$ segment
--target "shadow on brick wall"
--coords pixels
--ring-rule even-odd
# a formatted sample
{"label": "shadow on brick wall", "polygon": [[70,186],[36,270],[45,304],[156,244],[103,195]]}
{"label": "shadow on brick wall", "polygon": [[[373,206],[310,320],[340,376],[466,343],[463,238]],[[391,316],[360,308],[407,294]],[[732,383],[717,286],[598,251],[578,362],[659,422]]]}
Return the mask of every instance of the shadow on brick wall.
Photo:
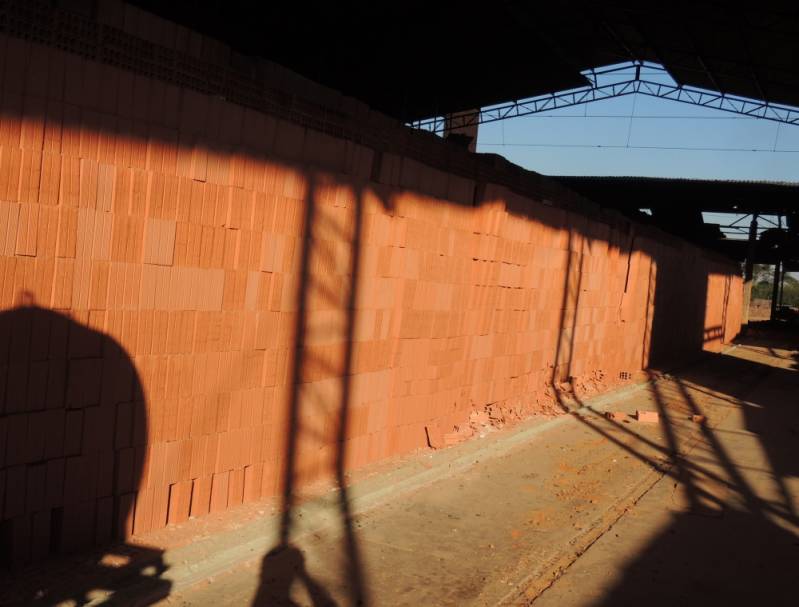
{"label": "shadow on brick wall", "polygon": [[[3,313],[10,331],[32,317],[60,319],[75,342],[99,343],[89,353],[62,356],[69,375],[56,425],[80,424],[79,450],[58,458],[75,458],[75,501],[49,509],[61,514],[35,517],[19,504],[21,492],[8,492],[14,522],[4,523],[10,557],[24,562],[41,554],[34,529],[48,528],[49,537],[60,538],[51,551],[86,548],[117,533],[113,521],[125,521],[138,534],[277,493],[283,502],[278,544],[265,561],[260,601],[266,603],[292,586],[286,572],[321,590],[292,539],[300,487],[324,477],[338,485],[337,505],[347,571],[342,572],[353,603],[369,602],[344,479],[345,469],[426,446],[425,422],[446,415],[446,424],[463,422],[478,399],[499,384],[497,400],[548,379],[529,361],[552,354],[549,336],[557,314],[544,287],[541,306],[502,307],[499,294],[529,288],[519,277],[524,267],[548,285],[569,231],[568,259],[552,381],[571,381],[577,349],[585,345],[578,317],[583,286],[584,238],[606,246],[598,255],[633,254],[632,223],[615,212],[603,210],[543,178],[484,155],[467,156],[431,136],[410,134],[383,154],[354,141],[263,114],[212,96],[18,39],[2,38],[6,68],[0,120],[1,170],[0,197],[23,237],[6,243],[9,266],[57,265],[42,281],[19,270],[13,279],[52,297],[39,308],[29,304]],[[455,325],[459,337],[516,336],[507,319],[537,316],[537,325],[522,327],[542,342],[518,344],[529,363],[521,378],[486,366],[474,400],[459,395],[456,411],[432,390],[413,401],[382,393],[374,407],[389,410],[376,431],[355,436],[353,399],[356,359],[368,357],[355,346],[359,294],[377,274],[362,272],[365,183],[384,198],[407,195],[431,208],[429,221],[401,214],[381,218],[391,234],[367,243],[412,270],[385,275],[414,285],[375,312],[425,318],[396,342],[433,338],[433,316],[447,338]],[[152,439],[160,467],[194,438],[207,450],[195,471],[193,443],[190,471],[177,478],[144,474],[138,431],[146,435],[144,395],[128,355],[113,339],[91,330],[93,306],[88,268],[94,263],[141,267],[143,279],[125,305],[112,310],[192,312],[187,352],[203,361],[180,380],[200,387],[181,400],[199,431]],[[50,373],[49,363],[26,357],[37,341],[33,329],[8,341],[10,348],[23,348],[24,373],[9,372],[8,394],[40,385],[32,373]],[[227,385],[242,380],[245,361],[268,366],[266,352],[276,358],[288,352],[287,380],[263,382],[260,374],[250,385]],[[209,334],[216,330],[220,354],[243,354],[244,345],[219,345],[236,330],[226,313],[240,314],[239,334],[260,333],[234,367],[219,355],[211,369]],[[131,400],[103,401],[107,357],[131,376]],[[416,281],[474,290],[450,306],[413,297]],[[422,355],[459,381],[488,359],[508,355],[490,348],[482,360],[458,360],[462,367],[434,361],[431,346]],[[37,459],[2,469],[14,478],[0,487],[39,482]],[[351,191],[347,199],[319,205],[322,175],[332,175]],[[288,243],[300,250],[299,268],[252,252]],[[51,414],[46,403],[12,413],[3,408],[4,423],[27,428],[32,415]],[[295,326],[260,335],[263,318],[278,317]],[[240,427],[246,391],[248,414],[259,415],[258,434]],[[116,273],[103,284],[108,292],[129,289],[123,274]],[[124,416],[132,417],[130,443],[116,443]],[[465,314],[449,324],[440,319],[466,308],[473,325],[466,329]],[[330,327],[319,327],[320,312],[341,312]],[[318,331],[333,334],[334,350],[319,347]],[[600,361],[614,366],[629,344],[614,344],[618,351]],[[79,321],[42,309],[75,307]],[[248,461],[241,455],[245,437],[260,455]],[[304,227],[295,233],[292,215],[302,206]],[[152,423],[166,416],[164,403],[155,402]],[[229,422],[234,391],[240,425]],[[420,149],[437,163],[427,166],[415,159]],[[519,229],[519,219],[532,219],[538,231]],[[281,296],[283,281],[296,286],[293,297]],[[74,268],[75,286],[60,288]],[[149,340],[158,330],[151,325],[140,330]],[[27,444],[6,450],[16,456],[30,448]],[[217,371],[222,385],[204,386]],[[512,270],[500,281],[493,270]],[[116,485],[107,489],[109,466]],[[293,334],[285,344],[277,334]],[[324,126],[323,116],[308,123]]]}
{"label": "shadow on brick wall", "polygon": [[[668,524],[632,555],[615,581],[587,604],[598,606],[633,605],[708,605],[790,604],[794,591],[798,518],[788,479],[798,476],[796,436],[799,416],[793,397],[799,387],[795,351],[799,346],[797,335],[785,331],[755,332],[737,341],[743,347],[755,344],[779,358],[774,346],[794,350],[784,369],[716,352],[731,334],[727,314],[732,281],[696,268],[690,258],[672,260],[653,251],[648,276],[642,366],[659,416],[664,445],[644,436],[619,421],[579,411],[586,404],[574,386],[571,370],[582,273],[579,255],[572,255],[566,267],[558,343],[549,381],[560,407],[597,435],[671,479],[683,500],[679,508],[672,506]],[[707,412],[696,394],[724,401],[723,406],[741,411],[745,432],[756,440],[776,490],[767,497],[720,437],[724,431],[701,421],[698,440],[690,437],[691,415],[703,420]],[[708,301],[710,280],[726,280],[725,288],[714,292],[722,301],[720,317],[714,318],[712,303]],[[705,447],[699,457],[687,456],[696,440]],[[660,383],[664,372],[669,372],[668,382]]]}
{"label": "shadow on brick wall", "polygon": [[140,574],[144,566],[163,570],[159,552],[139,547],[132,551],[121,544],[104,555],[98,554],[96,568],[82,569],[75,580],[73,572],[64,572],[70,591],[59,595],[59,569],[48,567],[47,557],[83,551],[131,537],[133,526],[135,492],[142,483],[148,425],[145,398],[136,369],[123,347],[110,337],[66,315],[37,306],[31,293],[20,293],[17,306],[0,314],[0,363],[6,370],[6,384],[0,391],[0,477],[6,495],[0,495],[0,529],[3,561],[15,568],[33,562],[45,562],[26,572],[18,591],[35,586],[35,594],[3,596],[3,604],[31,602],[35,597],[48,605],[71,599],[82,605],[93,591],[113,590],[120,579],[145,584],[154,596],[167,596],[169,583]]}
{"label": "shadow on brick wall", "polygon": [[[364,577],[359,544],[355,533],[345,472],[347,467],[355,333],[358,295],[360,280],[363,216],[363,189],[357,186],[336,214],[321,212],[318,202],[317,182],[313,176],[309,179],[305,202],[304,230],[296,295],[297,313],[294,335],[294,359],[292,363],[288,414],[286,424],[286,444],[281,492],[282,502],[278,544],[263,559],[259,589],[253,603],[257,607],[294,604],[292,588],[295,582],[302,588],[314,606],[336,605],[320,582],[310,573],[301,549],[292,544],[296,507],[300,499],[299,490],[304,483],[318,479],[332,480],[335,486],[338,529],[342,536],[340,586],[345,588],[351,605],[369,605],[368,585]],[[325,246],[331,240],[343,240],[348,243],[347,280],[329,273],[313,272],[311,268],[336,267],[335,251]],[[315,337],[314,333],[334,334],[340,347],[335,357],[321,357],[310,347]],[[329,322],[327,326],[311,325],[314,310],[342,308],[343,318]],[[321,395],[302,388],[305,383],[332,377],[336,384],[332,394]]]}

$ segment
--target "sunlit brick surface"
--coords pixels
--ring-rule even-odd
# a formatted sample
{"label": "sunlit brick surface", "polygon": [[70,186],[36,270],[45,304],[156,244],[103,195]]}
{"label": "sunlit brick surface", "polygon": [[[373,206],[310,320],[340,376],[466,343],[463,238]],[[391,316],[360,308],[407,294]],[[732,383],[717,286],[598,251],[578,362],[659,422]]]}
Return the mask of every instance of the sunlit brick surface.
{"label": "sunlit brick surface", "polygon": [[551,399],[551,384],[605,377],[605,386],[656,361],[676,361],[704,346],[716,350],[738,332],[742,289],[736,266],[695,247],[611,213],[567,211],[558,199],[544,201],[419,162],[400,142],[381,152],[206,95],[14,38],[2,37],[0,148],[0,512],[7,556],[18,563],[143,532],[281,492],[289,431],[296,438],[293,474],[297,484],[331,475],[340,455],[349,469],[426,446],[425,426],[434,422],[446,431],[491,403],[531,414]]}

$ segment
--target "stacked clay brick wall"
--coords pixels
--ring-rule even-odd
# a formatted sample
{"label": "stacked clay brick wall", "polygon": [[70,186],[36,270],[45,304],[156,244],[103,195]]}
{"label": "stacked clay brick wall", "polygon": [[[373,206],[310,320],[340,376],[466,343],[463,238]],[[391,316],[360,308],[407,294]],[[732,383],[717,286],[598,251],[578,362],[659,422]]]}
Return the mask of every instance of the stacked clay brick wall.
{"label": "stacked clay brick wall", "polygon": [[[427,446],[426,426],[450,431],[474,410],[495,407],[518,414],[535,413],[551,401],[553,384],[591,382],[606,387],[657,362],[674,360],[732,339],[740,324],[741,283],[735,265],[676,238],[606,211],[537,176],[493,158],[471,155],[428,135],[414,133],[334,93],[325,92],[338,106],[327,115],[310,103],[295,114],[279,105],[257,108],[244,93],[235,102],[202,88],[225,75],[231,60],[219,44],[120,4],[105,22],[75,16],[90,39],[98,30],[128,41],[128,54],[158,49],[209,75],[196,86],[159,77],[151,51],[145,68],[58,48],[48,40],[26,40],[13,31],[0,38],[0,504],[4,558],[22,562],[135,535],[282,492],[287,481],[300,484]],[[308,82],[283,77],[281,86],[302,98]],[[248,81],[225,80],[231,99]],[[338,116],[335,128],[325,128],[327,116]]]}

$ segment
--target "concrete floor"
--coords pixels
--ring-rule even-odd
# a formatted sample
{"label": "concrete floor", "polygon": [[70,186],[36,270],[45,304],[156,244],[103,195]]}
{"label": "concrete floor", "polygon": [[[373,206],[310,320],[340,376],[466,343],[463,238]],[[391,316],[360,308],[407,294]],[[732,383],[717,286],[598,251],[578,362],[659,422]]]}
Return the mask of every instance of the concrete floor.
{"label": "concrete floor", "polygon": [[[597,540],[562,576],[535,601],[536,607],[606,605],[798,605],[796,582],[799,569],[799,530],[796,508],[799,486],[799,362],[796,351],[743,345],[709,365],[710,374],[697,370],[683,375],[686,385],[699,383],[733,398],[729,401],[708,399],[688,387],[683,396],[710,413],[711,424],[703,428],[699,441],[686,457],[677,459],[670,475],[659,480],[615,526]],[[715,370],[732,370],[740,379],[733,384],[713,375]]]}
{"label": "concrete floor", "polygon": [[[435,453],[419,454],[355,482],[348,491],[349,508],[342,509],[337,490],[307,501],[295,510],[289,544],[278,548],[278,515],[263,503],[235,512],[215,525],[201,519],[147,540],[158,567],[132,556],[127,567],[135,575],[82,579],[79,595],[61,590],[80,578],[79,563],[71,569],[49,565],[41,574],[49,586],[29,580],[43,604],[55,604],[55,597],[80,597],[91,604],[236,605],[538,605],[549,606],[626,605],[795,605],[799,599],[793,584],[799,567],[799,529],[795,505],[799,490],[799,348],[761,335],[678,373],[581,403],[571,403],[572,413],[551,419],[540,418]],[[633,413],[637,408],[660,412],[659,424],[638,423],[631,415],[616,421],[605,418],[603,410]],[[704,425],[690,420],[693,413],[707,416]]]}
{"label": "concrete floor", "polygon": [[[335,520],[324,528],[300,530],[290,546],[240,564],[208,582],[173,593],[164,603],[184,605],[370,604],[375,605],[636,605],[748,604],[795,605],[799,599],[793,585],[799,566],[799,539],[795,503],[799,490],[799,377],[796,351],[765,345],[742,345],[645,388],[599,402],[578,413],[520,430],[525,438],[503,447],[503,439],[478,449],[474,443],[461,446],[474,463],[360,514],[351,520],[352,542],[343,523]],[[631,413],[639,408],[660,411],[660,424],[640,424],[631,417],[619,422],[606,419],[598,410],[604,408]],[[689,420],[694,413],[707,416],[705,425]]]}

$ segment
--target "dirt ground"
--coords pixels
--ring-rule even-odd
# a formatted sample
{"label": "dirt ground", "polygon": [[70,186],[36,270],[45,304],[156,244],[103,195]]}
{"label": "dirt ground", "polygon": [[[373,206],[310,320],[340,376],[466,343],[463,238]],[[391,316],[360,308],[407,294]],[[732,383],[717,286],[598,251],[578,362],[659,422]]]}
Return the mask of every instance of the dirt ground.
{"label": "dirt ground", "polygon": [[[742,343],[722,354],[707,354],[701,362],[637,387],[625,389],[584,402],[563,402],[571,412],[555,418],[538,419],[443,450],[414,456],[354,483],[347,495],[349,508],[344,508],[335,489],[308,501],[295,511],[292,536],[282,544],[275,533],[278,517],[270,505],[262,503],[238,513],[238,523],[221,531],[197,520],[169,533],[191,539],[166,546],[164,537],[145,538],[159,555],[157,568],[142,561],[133,580],[121,578],[83,596],[91,604],[234,605],[521,605],[551,606],[626,605],[796,605],[795,579],[799,566],[799,522],[795,505],[799,490],[799,359],[797,342],[754,331]],[[51,580],[37,592],[40,604],[53,604],[55,597],[66,597]],[[658,423],[636,422],[635,410],[658,411]],[[617,420],[605,417],[605,411],[624,412]]]}
{"label": "dirt ground", "polygon": [[[243,564],[205,584],[169,597],[167,604],[353,604],[352,587],[361,588],[363,605],[481,605],[504,604],[581,605],[796,604],[795,576],[799,568],[799,536],[794,502],[799,492],[799,397],[796,351],[771,341],[752,340],[722,355],[708,355],[704,362],[602,406],[632,414],[637,408],[660,412],[660,424],[640,424],[630,416],[614,422],[589,409],[570,416],[504,453],[478,453],[470,469],[447,476],[357,517],[353,522],[358,558],[353,560],[344,529],[332,527],[297,538],[291,547]],[[690,420],[691,415],[705,415],[705,424]]]}

